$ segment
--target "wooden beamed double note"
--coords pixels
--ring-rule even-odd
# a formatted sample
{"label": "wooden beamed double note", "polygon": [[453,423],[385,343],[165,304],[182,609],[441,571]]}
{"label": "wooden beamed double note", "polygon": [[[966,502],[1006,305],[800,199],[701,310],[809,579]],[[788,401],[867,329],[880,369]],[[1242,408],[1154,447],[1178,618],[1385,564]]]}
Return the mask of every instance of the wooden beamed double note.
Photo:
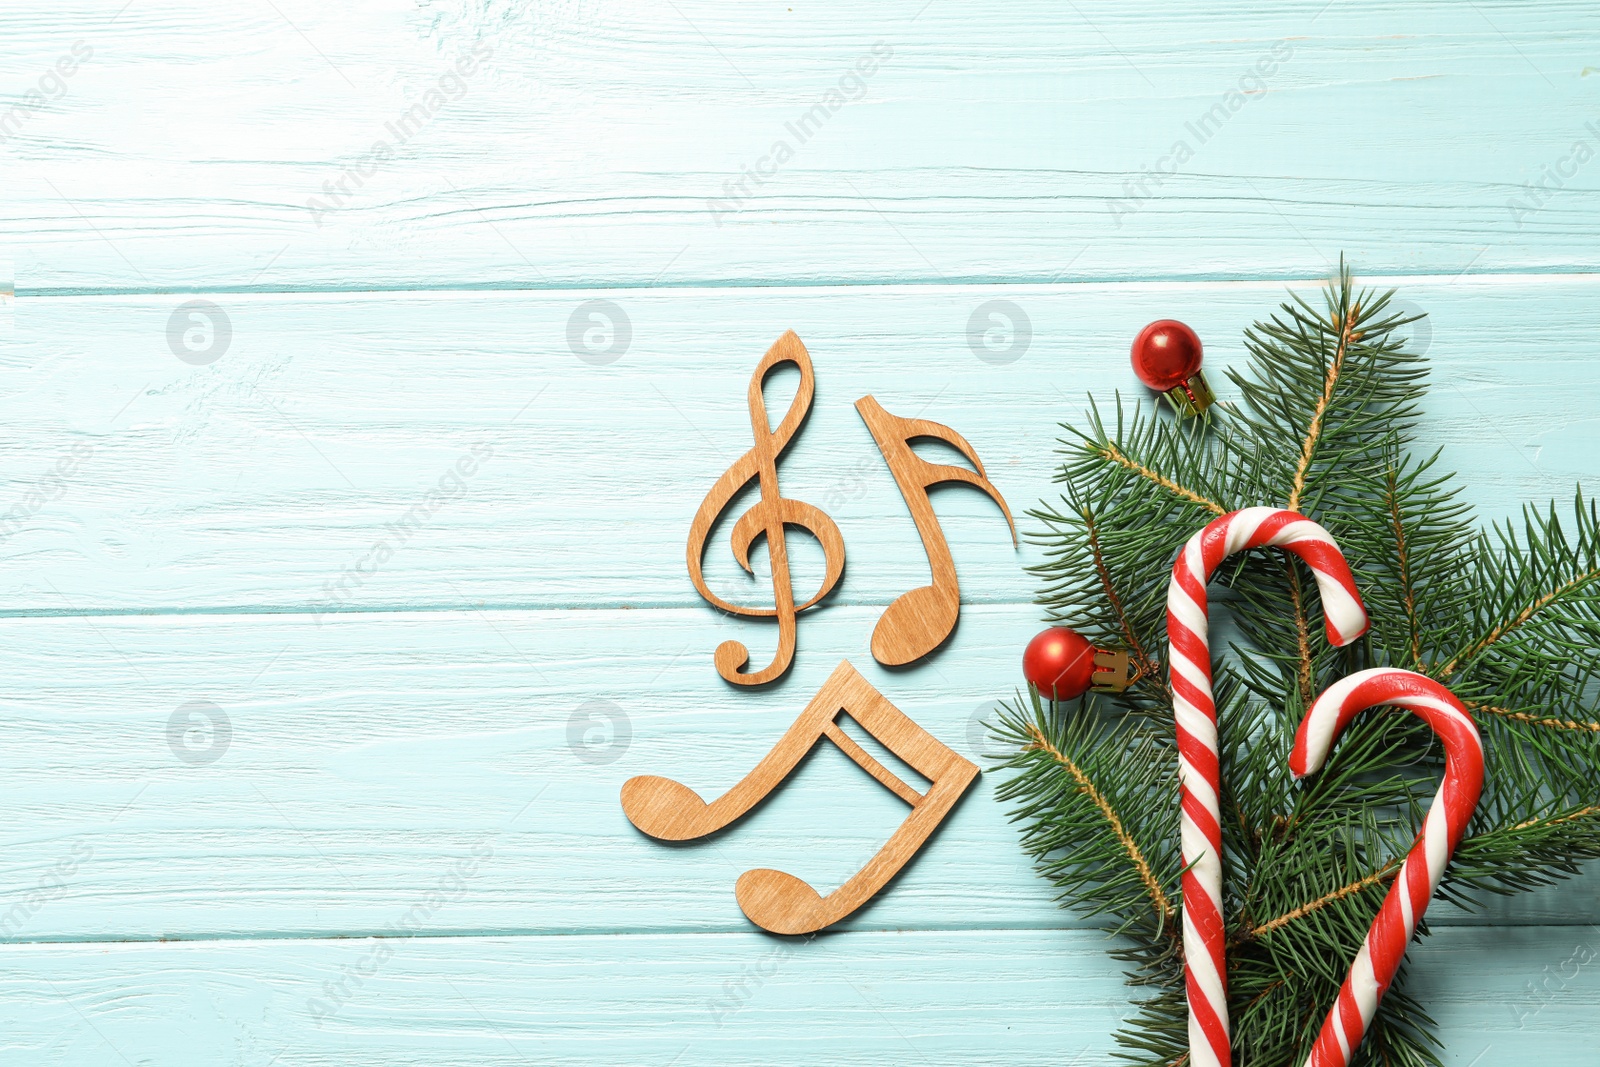
{"label": "wooden beamed double note", "polygon": [[[997,503],[1007,520],[1015,546],[1018,542],[1014,521],[1004,498],[988,479],[981,461],[967,440],[950,427],[923,419],[898,417],[886,411],[871,394],[856,401],[856,408],[880,448],[916,524],[932,573],[932,584],[907,591],[890,604],[878,621],[870,644],[874,658],[887,666],[902,666],[929,654],[949,637],[958,621],[960,600],[955,563],[927,492],[932,486],[947,483],[966,483],[981,489]],[[918,456],[910,445],[915,439],[936,439],[953,446],[975,465],[976,471],[957,466],[933,463]]]}
{"label": "wooden beamed double note", "polygon": [[[839,888],[824,897],[803,880],[782,871],[761,868],[743,873],[736,882],[736,899],[747,918],[771,933],[794,935],[812,933],[845,918],[884,887],[929,838],[977,776],[980,769],[942,743],[889,702],[847,661],[842,661],[785,734],[751,772],[715,801],[706,802],[692,789],[670,778],[639,776],[626,781],[620,794],[625,815],[643,833],[670,842],[701,838],[731,825],[776,789],[820,740],[828,739],[879,782],[911,806],[911,813],[874,857]],[[931,783],[925,792],[916,791],[855,742],[836,720],[847,714],[871,736]]]}

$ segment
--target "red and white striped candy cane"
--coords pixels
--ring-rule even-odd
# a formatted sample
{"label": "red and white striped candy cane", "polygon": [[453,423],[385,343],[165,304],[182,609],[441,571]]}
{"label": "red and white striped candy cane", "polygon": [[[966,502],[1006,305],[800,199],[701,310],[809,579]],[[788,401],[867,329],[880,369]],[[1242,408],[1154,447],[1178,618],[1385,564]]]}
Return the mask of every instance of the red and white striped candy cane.
{"label": "red and white striped candy cane", "polygon": [[1377,705],[1393,705],[1412,710],[1440,736],[1447,764],[1442,783],[1423,825],[1375,919],[1307,1060],[1306,1067],[1347,1067],[1368,1029],[1379,1002],[1399,968],[1407,946],[1476,807],[1484,779],[1484,758],[1480,736],[1467,710],[1451,692],[1433,680],[1406,670],[1381,668],[1361,671],[1332,685],[1318,697],[1300,725],[1289,762],[1296,779],[1321,768],[1336,737],[1358,712]]}
{"label": "red and white striped candy cane", "polygon": [[1312,569],[1323,603],[1328,641],[1337,647],[1349,644],[1364,634],[1369,621],[1349,569],[1335,541],[1320,525],[1293,511],[1255,506],[1216,519],[1189,540],[1175,562],[1168,598],[1168,630],[1180,777],[1180,830],[1183,864],[1183,933],[1192,1067],[1230,1067],[1230,1031],[1226,993],[1225,928],[1222,910],[1222,846],[1219,803],[1220,783],[1217,722],[1208,636],[1207,581],[1225,558],[1247,548],[1279,547],[1296,554]]}

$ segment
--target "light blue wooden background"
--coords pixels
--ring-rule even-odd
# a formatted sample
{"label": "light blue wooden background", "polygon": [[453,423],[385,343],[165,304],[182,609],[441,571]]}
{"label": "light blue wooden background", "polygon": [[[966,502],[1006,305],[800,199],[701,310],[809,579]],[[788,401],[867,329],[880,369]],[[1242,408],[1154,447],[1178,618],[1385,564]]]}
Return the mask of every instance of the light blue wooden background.
{"label": "light blue wooden background", "polygon": [[[1102,933],[1055,905],[1022,859],[987,776],[891,893],[824,938],[795,945],[753,931],[731,895],[739,871],[771,864],[832,887],[874,851],[904,810],[835,752],[820,752],[772,805],[714,844],[668,849],[631,831],[615,799],[630,774],[671,773],[712,793],[744,773],[843,656],[937,736],[975,755],[986,709],[1017,684],[1019,649],[1039,625],[1030,583],[990,504],[970,491],[939,495],[967,603],[956,639],[923,668],[892,675],[871,664],[866,641],[881,606],[926,575],[912,525],[852,402],[863,393],[961,429],[1019,512],[1050,490],[1054,421],[1079,414],[1085,393],[1141,392],[1126,363],[1128,340],[1149,319],[1176,315],[1200,329],[1214,374],[1241,357],[1241,330],[1347,254],[1362,273],[1429,311],[1436,382],[1425,425],[1489,519],[1594,476],[1600,429],[1600,13],[1589,0],[1484,3],[1032,1],[984,10],[947,1],[744,3],[64,0],[0,12],[1,253],[20,296],[0,324],[0,513],[22,508],[0,543],[0,798],[0,1060],[20,1064],[1039,1064],[1107,1064],[1129,999]],[[749,444],[744,386],[759,354],[786,327],[808,342],[819,376],[813,420],[782,466],[785,490],[833,512],[851,554],[840,593],[805,621],[792,675],[765,692],[734,692],[715,677],[710,652],[731,636],[767,655],[771,635],[711,612],[688,585],[681,552],[690,516],[713,479]],[[1589,878],[1471,915],[1445,912],[1414,958],[1415,987],[1441,1025],[1449,1064],[1600,1063],[1600,880]],[[227,351],[206,366],[175,358],[168,320],[189,299],[213,300],[232,323]],[[437,512],[331,613],[322,592],[445,479]],[[967,339],[973,310],[1001,298],[1027,312],[1032,338],[1012,363],[982,361]],[[580,359],[567,338],[573,312],[596,298],[624,309],[632,342],[606,366]],[[1189,129],[1265,58],[1278,61],[1203,142]],[[850,98],[801,146],[785,129],[842,80]],[[229,732],[169,735],[171,717],[196,700],[219,708]],[[783,138],[795,154],[729,206],[725,189]],[[372,146],[416,104],[429,114],[385,159]],[[718,549],[710,555],[720,588],[760,594]],[[613,718],[610,744],[584,745],[590,715]],[[476,446],[491,457],[456,485],[447,475]],[[845,77],[876,45],[887,58],[860,84]],[[817,553],[799,548],[803,582],[819,574]]]}

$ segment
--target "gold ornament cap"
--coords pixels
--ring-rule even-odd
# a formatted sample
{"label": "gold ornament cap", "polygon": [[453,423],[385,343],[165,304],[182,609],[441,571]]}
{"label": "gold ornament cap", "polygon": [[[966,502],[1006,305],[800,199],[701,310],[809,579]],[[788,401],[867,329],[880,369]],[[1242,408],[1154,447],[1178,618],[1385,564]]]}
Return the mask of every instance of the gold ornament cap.
{"label": "gold ornament cap", "polygon": [[1177,386],[1163,393],[1176,412],[1183,417],[1199,416],[1215,402],[1215,395],[1201,371],[1196,371],[1193,375]]}
{"label": "gold ornament cap", "polygon": [[1093,658],[1094,670],[1091,676],[1091,689],[1096,692],[1111,693],[1121,693],[1129,686],[1130,656],[1126,650],[1104,650],[1096,649]]}

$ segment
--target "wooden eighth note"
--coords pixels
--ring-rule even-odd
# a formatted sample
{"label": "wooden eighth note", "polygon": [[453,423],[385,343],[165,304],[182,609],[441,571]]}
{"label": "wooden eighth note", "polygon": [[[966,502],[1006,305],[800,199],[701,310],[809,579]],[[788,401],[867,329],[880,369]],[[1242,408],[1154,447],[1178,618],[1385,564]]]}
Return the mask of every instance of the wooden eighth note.
{"label": "wooden eighth note", "polygon": [[[877,623],[872,636],[871,651],[877,661],[889,667],[908,664],[932,652],[951,635],[958,619],[960,603],[957,576],[953,558],[927,492],[931,486],[958,481],[981,488],[996,502],[1007,519],[1015,547],[1017,538],[1014,521],[1004,498],[987,477],[981,460],[968,442],[952,428],[927,420],[901,417],[888,413],[870,394],[856,401],[856,408],[875,439],[911,513],[930,564],[932,584],[907,591],[890,604]],[[975,470],[924,460],[913,451],[910,441],[920,438],[939,439],[960,451],[975,466]]]}
{"label": "wooden eighth note", "polygon": [[[740,641],[728,640],[718,646],[713,657],[717,671],[728,682],[740,685],[761,685],[781,677],[791,665],[796,645],[796,614],[822,600],[835,586],[843,573],[845,554],[843,538],[832,519],[813,505],[781,496],[776,461],[808,415],[814,392],[814,373],[808,353],[795,332],[787,331],[771,346],[753,373],[747,392],[755,444],[718,479],[701,504],[693,520],[687,544],[687,565],[696,590],[711,604],[733,615],[777,618],[780,638],[772,663],[758,671],[744,672],[750,652]],[[741,515],[731,531],[731,548],[739,565],[754,574],[748,555],[757,537],[765,536],[770,561],[774,606],[770,609],[735,605],[710,592],[701,570],[705,544],[713,524],[737,494],[753,479],[759,482],[760,500]],[[785,525],[803,528],[815,536],[824,550],[825,574],[820,589],[808,600],[797,605],[791,583],[785,537]],[[795,398],[776,431],[770,427],[762,389],[765,376],[782,363],[794,363],[802,376]]]}
{"label": "wooden eighth note", "polygon": [[[733,823],[773,792],[822,737],[828,739],[875,779],[911,806],[912,812],[868,864],[824,898],[805,881],[779,870],[757,869],[743,873],[736,882],[736,899],[747,918],[771,933],[793,935],[812,933],[845,918],[881,890],[922,846],[980,772],[978,767],[940,742],[882,696],[848,661],[842,661],[785,734],[751,772],[715,801],[705,802],[694,790],[674,780],[650,775],[631,778],[620,792],[625,815],[642,832],[662,840],[683,841],[704,837]],[[932,784],[920,794],[859,746],[835,721],[845,712],[873,737]]]}

